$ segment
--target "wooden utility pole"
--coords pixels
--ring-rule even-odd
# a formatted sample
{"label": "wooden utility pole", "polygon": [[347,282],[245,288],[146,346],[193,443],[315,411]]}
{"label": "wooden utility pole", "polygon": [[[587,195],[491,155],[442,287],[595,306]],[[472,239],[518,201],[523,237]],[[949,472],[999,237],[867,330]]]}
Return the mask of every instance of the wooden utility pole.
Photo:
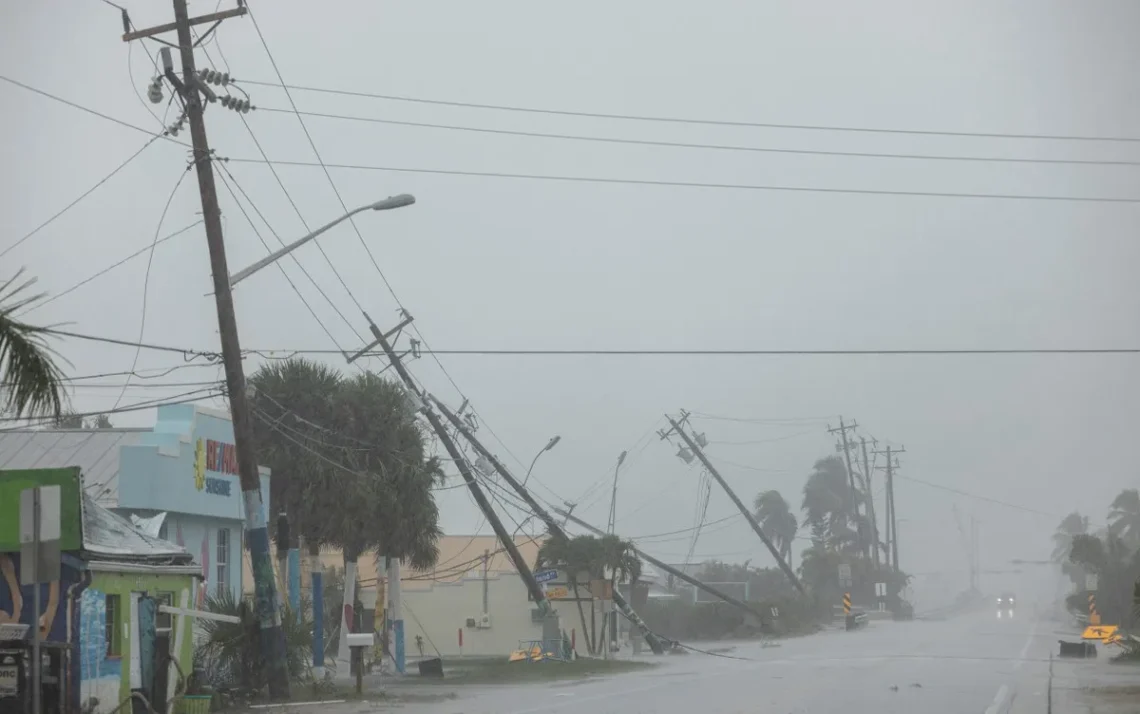
{"label": "wooden utility pole", "polygon": [[860,519],[860,503],[859,492],[855,484],[855,478],[850,455],[851,445],[848,440],[847,431],[857,428],[858,424],[854,422],[845,425],[844,420],[840,417],[838,429],[827,428],[829,433],[839,433],[841,437],[842,448],[849,480],[849,487],[851,491],[852,505],[856,522],[857,531],[861,538],[865,535],[865,525]]}
{"label": "wooden utility pole", "polygon": [[671,427],[697,457],[734,503],[775,559],[779,566],[789,578],[798,591],[803,595],[806,591],[792,569],[783,558],[776,547],[763,531],[758,523],[745,505],[727,484],[716,469],[704,454],[699,445],[687,434],[679,423],[670,416],[665,415]]}
{"label": "wooden utility pole", "polygon": [[898,467],[897,454],[905,453],[905,447],[894,450],[888,445],[885,450],[874,452],[878,454],[885,454],[886,458],[885,472],[886,476],[886,500],[888,512],[887,519],[887,525],[889,530],[888,541],[891,561],[895,571],[899,572],[898,551],[897,511],[894,496],[893,479],[894,469]]}
{"label": "wooden utility pole", "polygon": [[879,545],[879,536],[874,501],[874,494],[872,486],[872,471],[869,463],[866,437],[860,437],[866,493],[867,511],[870,522],[872,543],[872,561],[876,572],[880,566]]}
{"label": "wooden utility pole", "polygon": [[[567,539],[565,530],[496,457],[474,436],[467,424],[435,397],[430,397],[442,413],[475,449],[481,455],[488,461],[497,472],[525,502],[532,512],[544,522],[552,536]],[[615,604],[627,619],[637,627],[655,654],[661,654],[665,651],[658,638],[632,608],[622,595],[615,589],[612,595]]]}
{"label": "wooden utility pole", "polygon": [[241,2],[236,10],[193,19],[188,17],[187,0],[173,0],[174,23],[123,35],[124,42],[175,30],[182,64],[181,81],[167,68],[167,78],[181,94],[191,132],[193,165],[196,169],[211,266],[223,361],[232,421],[238,470],[244,505],[246,539],[250,550],[261,649],[268,667],[268,682],[271,699],[289,698],[289,682],[285,656],[285,641],[278,608],[266,518],[264,510],[235,313],[231,291],[220,211],[216,193],[210,150],[203,117],[203,84],[196,70],[191,26],[246,14]]}
{"label": "wooden utility pole", "polygon": [[[373,346],[380,346],[388,358],[390,363],[411,394],[422,402],[422,412],[458,469],[478,506],[488,520],[539,609],[546,615],[553,614],[553,609],[549,603],[541,586],[535,579],[532,571],[526,561],[521,555],[513,538],[506,529],[473,475],[466,460],[430,403],[424,398],[398,354],[393,349],[388,339],[413,320],[407,313],[399,327],[384,334],[366,314],[370,329],[375,339]],[[371,348],[370,346],[356,354],[361,354]]]}

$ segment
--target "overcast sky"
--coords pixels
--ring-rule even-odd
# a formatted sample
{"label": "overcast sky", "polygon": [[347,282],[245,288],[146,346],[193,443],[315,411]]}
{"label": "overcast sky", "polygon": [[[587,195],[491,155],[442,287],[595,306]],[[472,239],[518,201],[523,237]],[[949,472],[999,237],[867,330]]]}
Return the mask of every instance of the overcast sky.
{"label": "overcast sky", "polygon": [[[441,349],[555,348],[774,349],[1090,348],[1140,346],[1136,204],[676,187],[333,168],[331,176],[349,208],[397,193],[415,193],[417,205],[356,220],[386,277],[431,345]],[[1009,134],[1136,137],[1140,108],[1134,75],[1140,6],[1128,1],[732,2],[404,2],[253,0],[250,5],[287,84],[461,102],[728,121]],[[442,363],[485,420],[481,434],[520,471],[554,433],[563,439],[534,469],[539,496],[583,501],[579,513],[604,526],[613,461],[628,448],[618,496],[618,531],[634,537],[694,526],[701,474],[650,433],[666,413],[688,408],[711,442],[708,453],[743,499],[774,487],[796,504],[813,460],[832,453],[839,414],[881,441],[906,446],[897,491],[903,568],[965,580],[966,558],[952,512],[980,519],[984,568],[1003,569],[1010,558],[1045,558],[1054,523],[1075,507],[1102,521],[1115,492],[1137,486],[1134,446],[1139,427],[1137,356],[441,356]],[[1140,198],[1140,168],[812,156],[572,141],[308,117],[304,120],[325,162],[377,167],[834,189]],[[1140,161],[1136,143],[842,132],[614,120],[453,107],[294,91],[302,111],[505,130],[772,148],[938,155]],[[3,75],[152,131],[166,107],[144,101],[157,44],[123,44],[119,12],[99,0],[6,1],[0,26]],[[159,140],[86,199],[3,258],[5,278],[24,266],[47,293],[58,293],[200,217],[199,196],[183,146]],[[0,81],[0,140],[5,168],[1,251],[71,201],[146,143],[143,135]],[[333,344],[276,267],[251,278],[235,291],[242,345],[256,350],[354,349],[368,330],[352,299],[314,245],[295,254],[351,328],[291,260],[280,264],[336,340]],[[199,226],[155,248],[146,297],[144,341],[209,350],[219,347],[204,233]],[[140,336],[147,254],[28,315],[37,322],[134,342]],[[397,303],[346,223],[319,241],[354,297],[383,326],[395,324]],[[315,161],[304,131],[289,105],[281,89],[245,84],[258,110],[244,118],[273,160]],[[244,80],[277,81],[268,55],[249,17],[226,21],[198,57]],[[265,164],[232,162],[225,166],[284,241],[308,232]],[[341,206],[319,166],[279,166],[278,173],[310,228],[342,215]],[[772,563],[739,519],[708,527],[692,557]],[[72,376],[127,371],[134,349],[70,340],[57,343]],[[215,105],[205,117],[217,156],[255,160],[259,151],[238,115]],[[219,185],[231,271],[266,254],[231,196]],[[441,493],[446,531],[471,534],[483,521],[465,491]],[[457,406],[463,397],[427,356],[411,368],[435,394]],[[122,0],[138,28],[171,21],[166,3]],[[81,412],[112,408],[120,389],[85,386],[72,399]],[[651,553],[680,563],[691,545],[686,534],[644,542]],[[179,395],[198,386],[130,388],[119,406]],[[202,382],[220,378],[217,368],[182,368],[151,383]],[[183,365],[182,356],[143,350],[138,369]],[[714,488],[706,520],[730,516],[733,505]],[[1022,506],[1041,515],[940,490],[907,477]],[[117,424],[152,424],[151,411],[116,415]],[[213,12],[214,0],[196,0],[190,14]]]}

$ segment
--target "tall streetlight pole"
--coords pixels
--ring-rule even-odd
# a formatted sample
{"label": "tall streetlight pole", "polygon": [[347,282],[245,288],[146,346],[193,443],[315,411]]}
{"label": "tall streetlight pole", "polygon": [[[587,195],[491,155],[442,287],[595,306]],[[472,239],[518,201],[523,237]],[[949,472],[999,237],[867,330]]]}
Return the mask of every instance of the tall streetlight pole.
{"label": "tall streetlight pole", "polygon": [[554,435],[548,442],[535,456],[530,465],[523,480],[522,485],[525,486],[537,461],[542,454],[551,450],[561,439],[560,435]]}

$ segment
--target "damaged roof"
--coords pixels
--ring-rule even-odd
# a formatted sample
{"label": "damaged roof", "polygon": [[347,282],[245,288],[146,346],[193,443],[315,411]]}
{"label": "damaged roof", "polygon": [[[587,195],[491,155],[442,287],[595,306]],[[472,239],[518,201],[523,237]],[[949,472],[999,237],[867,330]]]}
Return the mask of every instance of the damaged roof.
{"label": "damaged roof", "polygon": [[193,557],[186,549],[174,543],[148,535],[125,519],[99,505],[88,494],[84,493],[82,510],[83,550],[85,557],[90,560],[179,565],[193,563]]}

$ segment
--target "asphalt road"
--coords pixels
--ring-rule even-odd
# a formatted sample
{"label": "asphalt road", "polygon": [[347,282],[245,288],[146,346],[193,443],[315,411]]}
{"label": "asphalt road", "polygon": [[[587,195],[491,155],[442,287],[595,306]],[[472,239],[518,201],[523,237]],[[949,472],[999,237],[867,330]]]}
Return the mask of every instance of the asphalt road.
{"label": "asphalt road", "polygon": [[856,632],[833,630],[764,647],[757,643],[718,645],[732,648],[723,653],[739,659],[698,654],[657,658],[663,665],[651,671],[580,682],[460,690],[457,700],[407,706],[404,711],[428,714],[531,714],[568,712],[598,714],[713,714],[745,712],[821,714],[961,714],[1002,714],[1045,713],[1050,651],[1056,648],[1058,624],[1026,614],[1000,620],[988,610],[941,621],[875,622]]}

